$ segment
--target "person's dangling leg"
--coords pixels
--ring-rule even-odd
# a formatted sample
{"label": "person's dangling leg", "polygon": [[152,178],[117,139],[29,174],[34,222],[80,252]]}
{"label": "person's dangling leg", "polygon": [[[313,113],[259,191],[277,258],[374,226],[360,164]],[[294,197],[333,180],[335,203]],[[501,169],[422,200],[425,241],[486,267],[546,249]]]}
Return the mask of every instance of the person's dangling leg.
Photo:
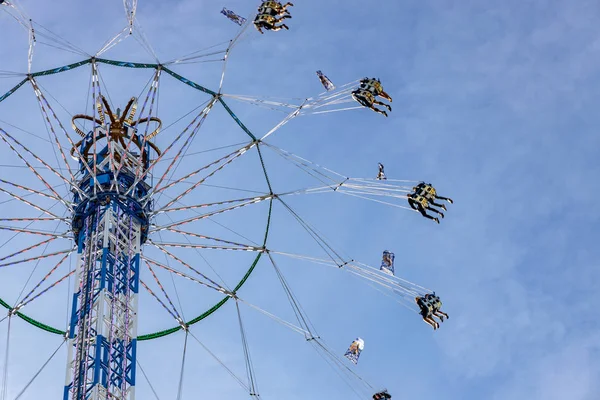
{"label": "person's dangling leg", "polygon": [[439,309],[436,313],[442,314],[446,319],[449,319],[449,317],[447,313],[443,312],[440,310]]}
{"label": "person's dangling leg", "polygon": [[433,327],[434,329],[435,330],[439,328],[439,324],[431,317],[427,317],[427,323]]}
{"label": "person's dangling leg", "polygon": [[381,97],[389,101],[390,102],[392,102],[392,98],[384,91],[382,90],[380,94],[378,95]]}
{"label": "person's dangling leg", "polygon": [[373,105],[372,104],[369,108],[374,111],[380,114],[382,114],[387,117],[388,115],[386,111],[381,110],[377,108]]}
{"label": "person's dangling leg", "polygon": [[373,101],[374,104],[381,105],[387,108],[389,110],[387,111],[392,111],[392,110],[391,106],[380,101],[376,100]]}
{"label": "person's dangling leg", "polygon": [[433,330],[437,329],[435,323],[436,325],[435,321],[430,321],[432,320],[428,317],[423,317],[423,321],[429,325],[435,329]]}
{"label": "person's dangling leg", "polygon": [[428,205],[427,210],[429,210],[438,214],[443,218],[444,218],[444,214],[441,212],[429,206]]}
{"label": "person's dangling leg", "polygon": [[451,204],[453,204],[453,200],[449,198],[436,195],[435,198],[438,199],[447,201]]}
{"label": "person's dangling leg", "polygon": [[426,211],[424,207],[421,204],[417,203],[417,209],[423,217],[430,219],[434,219],[434,217],[429,215]]}
{"label": "person's dangling leg", "polygon": [[434,206],[442,208],[445,211],[447,211],[447,209],[445,205],[443,204],[439,204],[432,201],[430,201],[430,204]]}
{"label": "person's dangling leg", "polygon": [[289,30],[289,27],[287,25],[283,24],[279,25],[281,26],[274,26],[269,30],[275,31],[275,32],[280,30],[283,29]]}

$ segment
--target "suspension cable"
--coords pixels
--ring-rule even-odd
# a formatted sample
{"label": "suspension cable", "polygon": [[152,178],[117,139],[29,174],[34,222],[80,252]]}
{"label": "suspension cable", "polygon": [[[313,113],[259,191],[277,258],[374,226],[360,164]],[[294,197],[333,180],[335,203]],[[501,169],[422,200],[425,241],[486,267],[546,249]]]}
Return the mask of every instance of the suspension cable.
{"label": "suspension cable", "polygon": [[142,373],[154,395],[157,400],[161,400],[160,399],[158,395],[151,382],[146,373],[142,367],[141,363],[139,361],[139,355],[136,360],[137,365]]}
{"label": "suspension cable", "polygon": [[241,312],[239,307],[239,303],[236,298],[236,307],[242,343],[245,360],[247,377],[248,379],[248,385],[250,390],[249,395],[255,397],[260,398],[256,381],[254,369],[250,355],[247,339],[241,315]]}
{"label": "suspension cable", "polygon": [[188,331],[187,326],[185,330],[185,335],[183,352],[181,366],[181,370],[179,380],[177,400],[181,400],[182,393],[183,389],[183,382],[185,367],[186,354],[187,350],[188,336]]}
{"label": "suspension cable", "polygon": [[1,392],[0,391],[1,396],[1,400],[7,400],[8,376],[8,369],[9,364],[8,363],[9,359],[10,339],[11,328],[12,314],[9,310],[6,344],[5,351],[4,364],[4,368],[3,372]]}
{"label": "suspension cable", "polygon": [[47,360],[31,379],[19,393],[15,398],[14,400],[18,400],[25,392],[45,368],[58,352],[66,342],[67,341],[66,337],[55,350]]}

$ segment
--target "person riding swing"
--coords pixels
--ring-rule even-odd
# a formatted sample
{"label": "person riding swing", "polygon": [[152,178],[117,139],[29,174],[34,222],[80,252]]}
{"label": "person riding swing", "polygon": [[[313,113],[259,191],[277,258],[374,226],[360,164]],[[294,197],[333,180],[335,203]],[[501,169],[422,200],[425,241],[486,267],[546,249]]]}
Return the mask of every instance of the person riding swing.
{"label": "person riding swing", "polygon": [[424,322],[431,326],[436,330],[439,328],[439,323],[434,320],[432,316],[433,316],[433,309],[431,305],[423,297],[417,296],[419,297],[415,297],[415,301],[420,310],[420,314]]}
{"label": "person riding swing", "polygon": [[440,223],[439,218],[429,215],[426,210],[429,210],[438,214],[444,219],[444,214],[441,212],[429,206],[429,203],[426,197],[420,195],[420,194],[413,193],[406,196],[409,204],[411,208],[420,212],[423,217],[433,220],[439,224]]}
{"label": "person riding swing", "polygon": [[258,13],[254,21],[254,24],[257,30],[264,35],[263,28],[272,31],[278,31],[282,29],[290,30],[288,26],[282,23],[281,25],[275,25],[279,22],[285,19],[292,18],[286,8],[294,5],[289,2],[284,5],[276,1],[264,1],[258,9]]}

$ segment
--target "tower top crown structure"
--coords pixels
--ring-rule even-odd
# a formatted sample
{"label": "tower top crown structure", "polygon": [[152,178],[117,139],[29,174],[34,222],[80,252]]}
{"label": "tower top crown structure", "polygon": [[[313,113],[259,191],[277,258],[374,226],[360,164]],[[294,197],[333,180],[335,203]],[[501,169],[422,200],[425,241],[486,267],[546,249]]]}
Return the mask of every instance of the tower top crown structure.
{"label": "tower top crown structure", "polygon": [[[94,142],[105,144],[119,143],[124,151],[129,152],[132,144],[142,153],[142,163],[145,170],[148,166],[148,150],[153,149],[157,155],[161,154],[160,150],[154,143],[149,142],[159,133],[163,123],[158,117],[146,117],[134,120],[137,109],[137,99],[133,96],[127,104],[121,115],[120,108],[114,113],[105,97],[101,95],[96,105],[97,117],[83,114],[78,114],[72,117],[72,127],[83,139],[74,145],[71,151],[71,156],[75,159],[81,161],[81,159],[90,161],[90,151]],[[98,128],[86,134],[75,123],[79,120],[87,120],[96,123]],[[143,137],[137,133],[137,127],[152,122],[158,124],[151,132]],[[114,154],[115,161],[121,162],[120,154]],[[101,147],[101,152],[105,150]]]}

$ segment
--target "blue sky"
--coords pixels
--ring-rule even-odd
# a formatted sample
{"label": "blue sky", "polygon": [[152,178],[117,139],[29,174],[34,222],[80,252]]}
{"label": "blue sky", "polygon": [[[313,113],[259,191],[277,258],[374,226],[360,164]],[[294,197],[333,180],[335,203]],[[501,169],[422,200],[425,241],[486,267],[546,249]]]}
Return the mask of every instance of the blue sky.
{"label": "blue sky", "polygon": [[[389,119],[364,110],[297,117],[271,137],[268,142],[349,176],[372,177],[381,161],[389,178],[432,181],[440,193],[456,200],[439,226],[413,213],[341,196],[319,195],[290,198],[290,204],[328,237],[336,248],[368,264],[377,265],[383,249],[395,251],[397,274],[439,293],[451,318],[435,333],[409,311],[345,273],[327,267],[283,258],[276,260],[315,326],[333,350],[341,354],[356,336],[364,337],[367,346],[355,371],[378,388],[386,386],[395,398],[445,399],[592,400],[600,397],[600,336],[593,297],[599,277],[595,196],[600,195],[596,98],[600,84],[600,45],[596,22],[600,7],[596,2],[510,1],[496,4],[471,1],[390,1],[385,10],[365,7],[365,1],[299,1],[291,9],[290,31],[251,33],[231,52],[223,92],[302,99],[322,91],[314,72],[320,68],[338,85],[366,76],[378,76],[394,100]],[[242,309],[262,398],[348,398],[354,395],[301,337],[248,309]],[[140,1],[137,16],[160,60],[167,60],[233,38],[237,27],[218,12],[224,6],[249,16],[255,5],[246,2]],[[125,25],[121,1],[49,2],[21,0],[32,19],[91,54]],[[8,398],[13,399],[61,341],[15,319],[11,327]],[[248,398],[241,389],[193,340],[189,345],[183,398],[223,396],[234,399]],[[162,399],[176,397],[183,333],[140,345],[140,361]],[[244,368],[234,307],[230,304],[191,330],[242,377]],[[290,321],[294,318],[269,264],[262,262],[239,296]],[[72,114],[84,109],[90,69],[39,80]],[[270,248],[319,256],[318,248],[281,207],[275,213]],[[0,105],[0,127],[9,123],[47,135],[29,87]],[[0,43],[0,70],[26,71],[26,32],[3,12],[0,23],[7,33]],[[165,78],[161,96],[161,117],[172,120],[208,98]],[[215,109],[207,120],[204,140],[194,143],[198,150],[247,139],[223,111]],[[137,95],[152,75],[102,67],[113,101]],[[65,352],[59,354],[22,398],[59,397],[63,391]],[[231,107],[254,132],[267,132],[283,115],[229,100]],[[220,64],[192,64],[172,69],[209,88],[219,87]],[[38,44],[32,70],[40,70],[85,58]],[[306,177],[287,168],[270,153],[265,161],[279,187],[305,187]],[[265,183],[249,177],[257,166],[254,159],[236,166],[224,178],[233,186],[255,189]],[[106,54],[107,58],[153,62],[131,37]],[[237,229],[256,238],[265,208],[231,217]],[[3,293],[23,286],[30,270],[5,272],[0,282]],[[187,313],[192,314],[207,301],[191,286],[180,286]],[[60,325],[66,312],[42,303],[32,313]],[[168,315],[156,306],[143,318],[147,327],[171,326]],[[211,255],[216,263],[244,263],[248,257]],[[7,322],[0,324],[0,359],[4,362]],[[139,378],[138,398],[153,398],[144,379]],[[14,85],[20,78],[0,79],[2,93]],[[188,158],[181,168],[186,172],[205,159]],[[42,152],[44,146],[25,135],[23,141]],[[53,301],[64,306],[66,288]],[[4,168],[3,179],[15,172]],[[32,179],[24,172],[15,179]]]}

